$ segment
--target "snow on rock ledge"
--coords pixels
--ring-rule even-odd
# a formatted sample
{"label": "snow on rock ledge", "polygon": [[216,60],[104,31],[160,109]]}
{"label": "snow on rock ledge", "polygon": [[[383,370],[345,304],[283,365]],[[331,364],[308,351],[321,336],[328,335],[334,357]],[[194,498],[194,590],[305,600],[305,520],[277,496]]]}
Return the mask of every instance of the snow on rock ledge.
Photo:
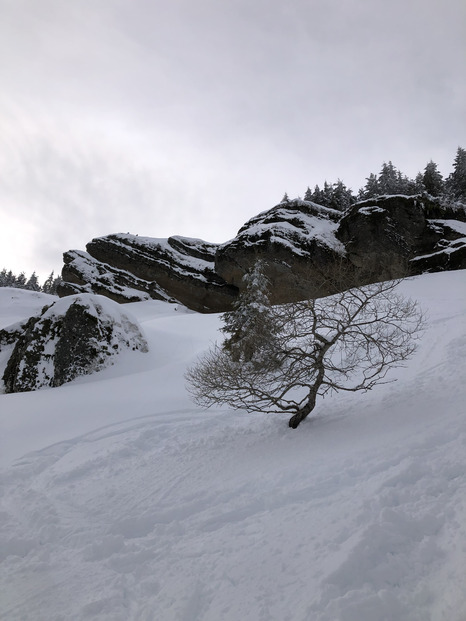
{"label": "snow on rock ledge", "polygon": [[[465,224],[454,220],[431,220],[428,216],[442,211],[442,207],[427,196],[388,195],[356,203],[344,214],[340,221],[337,236],[344,245],[349,259],[358,269],[365,270],[371,278],[383,280],[403,276],[407,273],[421,273],[427,270],[460,269],[465,266],[464,255],[458,252],[448,265],[442,259],[445,255],[437,252],[452,244],[462,234],[454,228]],[[433,256],[430,262],[417,260],[426,255]]]}
{"label": "snow on rock ledge", "polygon": [[[259,258],[266,262],[266,274],[271,283],[271,300],[274,304],[334,293],[336,289],[329,286],[328,273],[339,265],[359,283],[379,281],[414,273],[466,267],[465,246],[457,240],[464,236],[455,229],[459,220],[466,218],[463,211],[444,205],[427,195],[392,195],[377,197],[354,204],[344,213],[299,199],[285,201],[249,220],[232,240],[220,245],[197,239],[175,236],[164,239],[144,237],[120,233],[93,239],[86,247],[87,252],[74,250],[64,253],[63,282],[58,292],[60,296],[86,292],[104,295],[120,303],[144,300],[149,298],[181,303],[192,310],[200,312],[222,312],[230,310],[241,286],[244,274]],[[441,220],[456,224],[443,225]],[[351,278],[344,286],[351,286]]]}
{"label": "snow on rock ledge", "polygon": [[10,393],[31,391],[46,387],[59,386],[81,375],[86,375],[99,371],[112,364],[115,356],[124,350],[148,351],[147,343],[136,321],[121,311],[121,306],[105,297],[91,294],[78,294],[61,299],[49,306],[45,306],[40,314],[0,331],[0,350],[13,347],[3,375],[5,392]]}
{"label": "snow on rock ledge", "polygon": [[216,254],[215,267],[217,272],[223,279],[241,288],[243,274],[254,265],[258,257],[266,262],[266,273],[272,285],[271,290],[272,303],[281,303],[316,295],[325,295],[331,293],[320,285],[322,271],[329,265],[345,256],[345,248],[336,235],[341,212],[299,199],[294,199],[279,204],[249,220],[240,230],[235,238],[219,247]]}
{"label": "snow on rock ledge", "polygon": [[86,245],[87,252],[73,250],[65,253],[62,275],[64,281],[58,292],[62,296],[83,292],[91,292],[105,295],[121,303],[132,302],[150,298],[183,304],[193,310],[204,312],[217,312],[230,307],[237,294],[237,288],[230,285],[215,273],[214,262],[217,245],[197,239],[175,236],[166,239],[143,237],[119,233],[94,239]]}

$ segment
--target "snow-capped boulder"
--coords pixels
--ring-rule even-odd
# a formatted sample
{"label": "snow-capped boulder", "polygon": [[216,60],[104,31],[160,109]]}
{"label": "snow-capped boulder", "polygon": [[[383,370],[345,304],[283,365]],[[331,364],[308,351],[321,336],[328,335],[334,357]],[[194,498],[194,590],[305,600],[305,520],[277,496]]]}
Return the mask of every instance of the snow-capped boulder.
{"label": "snow-capped boulder", "polygon": [[402,275],[406,272],[408,261],[436,240],[436,235],[429,227],[421,201],[417,197],[396,195],[376,198],[357,203],[351,207],[341,220],[338,229],[337,236],[344,243],[350,260],[355,266],[373,274],[377,279],[386,279]]}
{"label": "snow-capped boulder", "polygon": [[155,283],[151,283],[137,278],[131,274],[105,263],[99,262],[86,252],[75,250],[64,252],[64,266],[62,271],[63,281],[58,285],[59,295],[63,296],[86,292],[104,295],[119,303],[124,303],[148,300],[152,298],[159,299],[164,299],[163,292],[157,290]]}
{"label": "snow-capped boulder", "polygon": [[105,297],[88,294],[81,294],[67,297],[43,308],[40,314],[0,331],[0,349],[13,347],[3,375],[5,392],[9,393],[31,391],[46,387],[59,386],[81,375],[86,375],[99,371],[113,363],[114,357],[122,351],[127,349],[148,352],[147,343],[137,323],[121,310],[121,306]]}

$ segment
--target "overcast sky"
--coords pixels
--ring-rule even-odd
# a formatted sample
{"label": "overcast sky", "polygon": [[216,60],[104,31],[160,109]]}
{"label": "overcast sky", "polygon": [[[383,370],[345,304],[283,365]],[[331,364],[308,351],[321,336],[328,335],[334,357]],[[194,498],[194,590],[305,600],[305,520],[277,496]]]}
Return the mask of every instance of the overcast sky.
{"label": "overcast sky", "polygon": [[63,250],[82,248],[94,237],[116,232],[129,232],[157,238],[177,234],[219,242],[228,241],[246,220],[280,201],[285,191],[292,197],[304,194],[306,187],[340,178],[356,192],[370,172],[379,173],[382,162],[390,160],[404,173],[413,177],[432,158],[445,176],[450,173],[458,145],[466,148],[466,1],[460,0],[169,0],[0,0],[0,265],[16,272],[37,270],[41,278],[61,269]]}

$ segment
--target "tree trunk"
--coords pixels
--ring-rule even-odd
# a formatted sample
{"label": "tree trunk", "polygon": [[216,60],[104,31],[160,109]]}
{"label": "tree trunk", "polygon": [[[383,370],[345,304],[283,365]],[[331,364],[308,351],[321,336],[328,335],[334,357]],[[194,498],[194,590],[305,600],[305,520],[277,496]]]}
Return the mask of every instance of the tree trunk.
{"label": "tree trunk", "polygon": [[299,426],[299,425],[309,414],[315,407],[317,393],[313,391],[309,396],[308,402],[294,415],[293,415],[289,421],[289,427],[295,429]]}
{"label": "tree trunk", "polygon": [[308,396],[308,400],[304,406],[293,415],[289,421],[289,427],[295,429],[299,426],[299,425],[309,414],[315,407],[318,391],[323,382],[325,375],[325,367],[323,363],[324,355],[332,343],[328,343],[326,346],[321,348],[319,357],[316,362],[317,375]]}

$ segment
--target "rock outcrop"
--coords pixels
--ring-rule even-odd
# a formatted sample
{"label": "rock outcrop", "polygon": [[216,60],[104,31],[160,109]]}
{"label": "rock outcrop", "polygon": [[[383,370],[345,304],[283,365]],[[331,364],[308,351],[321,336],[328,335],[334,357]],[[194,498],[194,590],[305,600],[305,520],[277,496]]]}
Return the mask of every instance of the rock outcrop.
{"label": "rock outcrop", "polygon": [[229,309],[242,286],[242,277],[258,258],[265,260],[267,275],[272,283],[271,300],[276,303],[332,293],[325,273],[335,264],[344,265],[358,282],[370,282],[424,271],[466,268],[466,213],[461,209],[445,207],[426,195],[411,196],[395,195],[381,197],[357,203],[344,213],[298,199],[286,201],[249,220],[231,241],[220,245],[183,237],[157,239],[118,234],[94,239],[87,246],[87,252],[69,251],[64,254],[63,284],[58,292],[62,296],[80,292],[100,293],[122,303],[152,298],[181,303],[193,310],[203,312],[221,312]]}
{"label": "rock outcrop", "polygon": [[411,260],[412,271],[417,274],[419,273],[449,270],[466,269],[466,223],[462,221],[438,219],[436,220],[430,220],[430,226],[437,232],[438,238],[432,249],[427,249],[425,254],[419,254]]}
{"label": "rock outcrop", "polygon": [[66,252],[64,256],[65,264],[62,273],[63,283],[59,290],[60,296],[81,292],[91,292],[106,295],[116,301],[122,303],[152,298],[184,304],[189,308],[201,312],[216,312],[229,307],[237,294],[237,288],[224,280],[215,271],[215,253],[218,246],[200,240],[176,236],[165,239],[157,239],[124,234],[115,234],[94,239],[86,246],[87,252],[75,251]]}
{"label": "rock outcrop", "polygon": [[85,294],[65,298],[45,307],[40,314],[0,331],[0,351],[6,349],[11,351],[3,376],[5,392],[9,393],[30,391],[45,387],[59,386],[79,376],[96,372],[112,364],[115,356],[122,351],[128,349],[147,352],[147,344],[136,322],[123,313],[119,305],[105,297]]}
{"label": "rock outcrop", "polygon": [[[382,280],[403,276],[407,273],[416,274],[427,270],[456,269],[465,266],[459,250],[466,241],[461,242],[461,238],[466,236],[466,223],[454,220],[435,220],[427,218],[426,214],[436,206],[428,198],[398,195],[380,197],[355,204],[341,218],[337,232],[337,236],[345,246],[347,258],[356,267],[375,279]],[[441,255],[446,253],[456,255],[449,268]],[[420,258],[428,254],[431,258],[430,266]]]}
{"label": "rock outcrop", "polygon": [[241,289],[243,276],[254,264],[257,259],[263,259],[266,264],[265,268],[271,284],[271,303],[282,303],[295,299],[323,295],[331,292],[322,285],[322,274],[328,266],[345,255],[345,248],[336,235],[341,212],[301,200],[293,200],[276,206],[270,210],[262,213],[248,221],[240,230],[234,239],[218,247],[215,260],[215,270],[225,281],[233,284]]}
{"label": "rock outcrop", "polygon": [[345,246],[347,257],[353,265],[372,274],[377,278],[386,279],[399,276],[406,272],[409,261],[421,251],[435,243],[438,238],[437,233],[428,224],[421,202],[412,197],[402,196],[389,196],[357,203],[344,214],[340,221],[337,234],[339,238]]}

